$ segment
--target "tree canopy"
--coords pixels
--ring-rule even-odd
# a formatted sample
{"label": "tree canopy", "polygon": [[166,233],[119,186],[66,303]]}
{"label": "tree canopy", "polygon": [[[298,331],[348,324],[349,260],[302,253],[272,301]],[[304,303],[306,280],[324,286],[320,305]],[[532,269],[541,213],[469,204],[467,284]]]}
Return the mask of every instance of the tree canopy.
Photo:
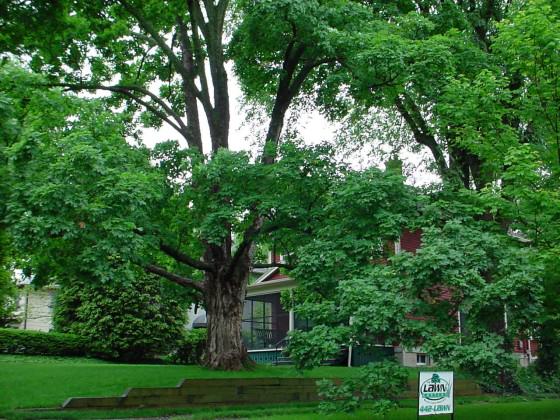
{"label": "tree canopy", "polygon": [[[522,4],[506,1],[457,2],[421,1],[376,2],[300,0],[226,1],[189,0],[185,2],[120,0],[114,1],[6,2],[0,6],[0,51],[3,55],[0,104],[1,156],[8,183],[2,186],[1,220],[16,247],[30,256],[25,260],[38,279],[89,275],[94,281],[110,281],[116,272],[125,280],[138,266],[185,288],[204,305],[208,316],[207,366],[234,370],[250,364],[240,333],[242,305],[251,268],[261,264],[254,256],[259,243],[278,244],[289,257],[286,266],[300,283],[293,305],[316,321],[320,341],[331,351],[337,344],[379,336],[386,340],[419,340],[423,329],[449,330],[449,311],[461,308],[470,314],[471,339],[445,336],[446,344],[502,343],[505,354],[510,334],[536,334],[552,349],[557,338],[559,182],[558,4],[535,0]],[[400,174],[372,169],[356,171],[338,161],[332,146],[306,146],[282,134],[289,109],[319,109],[332,120],[345,121],[352,141],[363,145],[381,127],[390,129],[380,137],[396,149],[409,144],[429,151],[442,184],[428,193],[406,187]],[[258,153],[230,152],[230,64],[248,103],[257,105],[266,119],[266,136],[257,139]],[[423,229],[424,248],[414,256],[385,256],[384,244],[397,238],[404,227]],[[182,142],[162,141],[151,151],[141,145],[141,126],[158,127],[166,123],[178,133]],[[510,332],[492,322],[510,306]],[[451,300],[438,300],[441,287],[453,291]],[[453,354],[454,348],[433,345],[442,354]],[[414,322],[406,313],[439,322]],[[372,320],[365,316],[377,307],[382,308]],[[388,257],[389,265],[371,264]],[[352,316],[354,324],[339,327]],[[15,59],[26,71],[10,63]]]}

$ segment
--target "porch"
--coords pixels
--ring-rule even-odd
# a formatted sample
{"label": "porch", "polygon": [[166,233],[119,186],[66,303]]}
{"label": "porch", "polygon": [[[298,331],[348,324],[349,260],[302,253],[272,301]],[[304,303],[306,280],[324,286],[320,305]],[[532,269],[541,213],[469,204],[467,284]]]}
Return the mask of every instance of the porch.
{"label": "porch", "polygon": [[[313,326],[305,319],[301,319],[292,311],[288,311],[283,308],[281,302],[281,292],[271,292],[260,294],[252,294],[247,296],[244,305],[242,325],[242,336],[251,358],[256,362],[262,364],[277,364],[282,361],[287,365],[289,361],[283,354],[283,349],[287,343],[288,333],[294,329],[307,330]],[[380,345],[367,347],[356,346],[350,350],[341,351],[340,356],[324,362],[329,365],[360,366],[373,362],[393,357],[395,353],[393,347]]]}

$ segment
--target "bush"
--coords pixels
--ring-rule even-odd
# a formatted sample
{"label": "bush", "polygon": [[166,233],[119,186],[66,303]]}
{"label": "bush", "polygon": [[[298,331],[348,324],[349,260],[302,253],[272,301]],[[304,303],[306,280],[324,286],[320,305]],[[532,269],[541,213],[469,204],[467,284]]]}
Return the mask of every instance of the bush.
{"label": "bush", "polygon": [[137,277],[126,282],[114,282],[102,284],[91,284],[75,281],[69,286],[63,286],[57,298],[54,321],[56,330],[87,337],[95,350],[94,355],[103,358],[130,362],[149,361],[166,354],[177,346],[182,337],[186,320],[186,306],[179,303],[171,291],[163,286],[160,280],[140,272]]}
{"label": "bush", "polygon": [[0,331],[0,353],[32,355],[67,356],[85,356],[88,348],[88,343],[85,338],[70,334],[56,333],[48,333],[28,330],[8,329],[1,328]]}
{"label": "bush", "polygon": [[319,406],[320,410],[324,412],[334,412],[338,411],[351,412],[357,409],[365,401],[372,402],[371,407],[374,414],[384,415],[390,410],[396,408],[396,398],[406,389],[408,374],[406,369],[394,362],[385,361],[377,363],[371,363],[361,368],[358,377],[345,379],[339,386],[330,380],[322,380],[317,382],[319,395],[323,398]]}
{"label": "bush", "polygon": [[16,309],[17,297],[17,290],[14,282],[12,278],[12,273],[9,265],[10,259],[8,254],[9,242],[6,234],[0,227],[0,328],[5,327],[16,321],[14,314]]}
{"label": "bush", "polygon": [[519,393],[519,388],[514,378],[517,362],[511,352],[504,350],[504,337],[497,334],[483,332],[483,333],[464,336],[460,343],[456,334],[434,334],[424,344],[424,349],[436,359],[440,368],[448,368],[471,374],[485,392],[496,393]]}
{"label": "bush", "polygon": [[319,325],[308,331],[295,330],[290,332],[287,353],[294,362],[297,369],[309,369],[315,367],[320,366],[322,361],[335,358],[339,355],[341,348],[345,341],[345,328],[329,327],[325,325]]}
{"label": "bush", "polygon": [[539,375],[538,369],[533,365],[526,368],[522,367],[518,368],[515,375],[515,379],[519,387],[524,394],[537,396],[544,394],[560,394],[560,375]]}
{"label": "bush", "polygon": [[171,356],[171,362],[179,364],[197,364],[201,363],[202,358],[205,347],[207,329],[203,328],[198,329],[194,329],[186,332],[177,349]]}

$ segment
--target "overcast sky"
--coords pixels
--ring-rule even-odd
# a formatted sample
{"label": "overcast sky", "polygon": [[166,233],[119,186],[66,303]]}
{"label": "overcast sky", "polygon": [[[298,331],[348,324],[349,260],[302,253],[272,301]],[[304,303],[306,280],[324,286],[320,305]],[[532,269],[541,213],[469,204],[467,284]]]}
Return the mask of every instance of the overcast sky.
{"label": "overcast sky", "polygon": [[[254,122],[247,123],[246,112],[242,105],[242,93],[235,77],[229,70],[230,112],[231,116],[229,141],[231,150],[240,151],[258,152],[256,144],[264,135],[265,126],[260,126]],[[337,138],[339,127],[331,123],[315,110],[299,116],[297,120],[297,131],[306,144],[317,144],[323,142],[334,142]],[[438,181],[438,177],[428,171],[425,166],[425,162],[430,159],[426,150],[419,153],[405,150],[399,152],[399,156],[405,164],[408,183],[412,185],[424,185]],[[169,140],[178,140],[184,147],[186,144],[179,134],[165,122],[160,130],[148,128],[143,129],[143,139],[146,146],[152,147],[158,142]],[[383,162],[371,155],[372,146],[361,149],[344,159],[357,169],[363,169],[369,166],[374,165],[383,168]],[[209,150],[210,146],[209,131],[201,112],[201,122],[203,133],[204,149]],[[285,121],[284,133],[288,125]]]}

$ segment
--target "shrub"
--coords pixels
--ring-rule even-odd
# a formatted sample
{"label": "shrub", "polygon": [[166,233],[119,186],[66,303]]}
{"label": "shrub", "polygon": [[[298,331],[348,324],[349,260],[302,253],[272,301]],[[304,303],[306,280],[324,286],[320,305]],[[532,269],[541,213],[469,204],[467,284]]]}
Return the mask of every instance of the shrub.
{"label": "shrub", "polygon": [[5,327],[16,321],[14,314],[16,309],[17,297],[17,290],[14,282],[12,278],[12,273],[9,264],[10,259],[8,257],[9,242],[6,234],[0,227],[0,327]]}
{"label": "shrub", "polygon": [[332,359],[336,357],[340,352],[345,336],[344,337],[345,329],[335,327],[331,328],[324,325],[319,325],[308,331],[293,330],[289,336],[289,344],[287,350],[288,355],[294,362],[297,369],[309,369],[320,365],[323,360]]}
{"label": "shrub", "polygon": [[533,365],[526,368],[522,367],[518,368],[515,375],[515,380],[523,393],[528,395],[555,394],[560,394],[560,375],[540,375],[535,365]]}
{"label": "shrub", "polygon": [[318,391],[323,400],[319,406],[320,410],[326,412],[333,412],[338,411],[351,412],[357,409],[365,401],[372,402],[371,407],[375,414],[385,415],[390,410],[396,407],[395,398],[406,389],[408,373],[406,369],[394,362],[385,361],[377,363],[371,363],[361,368],[358,377],[345,379],[341,384],[336,384],[330,380],[324,380],[318,381]]}
{"label": "shrub", "polygon": [[95,350],[95,355],[102,358],[133,362],[152,360],[158,356],[165,354],[174,349],[182,337],[186,320],[186,307],[180,304],[171,291],[163,286],[160,280],[140,272],[137,277],[126,282],[114,282],[102,284],[94,284],[75,281],[69,286],[63,286],[58,296],[55,311],[55,327],[57,331],[72,333],[88,338]]}
{"label": "shrub", "polygon": [[436,359],[439,367],[452,369],[467,373],[473,376],[484,391],[494,393],[516,393],[520,391],[516,383],[514,377],[517,362],[511,353],[504,348],[504,337],[491,333],[481,333],[464,336],[462,342],[458,341],[458,336],[454,334],[433,334],[424,345],[424,349]]}
{"label": "shrub", "polygon": [[203,328],[186,331],[184,336],[179,345],[176,351],[172,354],[171,359],[173,363],[184,364],[198,364],[201,362],[205,346],[206,336],[207,329]]}
{"label": "shrub", "polygon": [[34,355],[65,356],[82,356],[86,355],[88,347],[87,339],[71,334],[56,333],[52,332],[48,333],[36,331],[12,329],[6,329],[2,328],[0,331],[0,353]]}

